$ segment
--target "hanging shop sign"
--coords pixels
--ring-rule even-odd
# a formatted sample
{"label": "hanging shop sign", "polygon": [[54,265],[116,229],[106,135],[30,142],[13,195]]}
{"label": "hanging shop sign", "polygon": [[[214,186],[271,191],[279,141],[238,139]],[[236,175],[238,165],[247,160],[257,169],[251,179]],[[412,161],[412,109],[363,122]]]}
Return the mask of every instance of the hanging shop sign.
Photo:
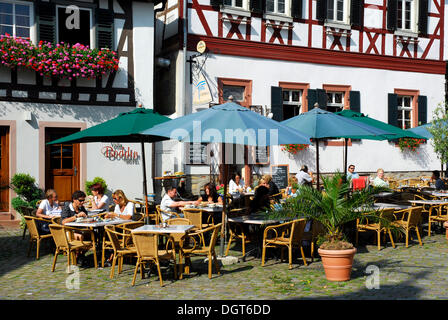
{"label": "hanging shop sign", "polygon": [[111,143],[111,145],[104,146],[101,151],[101,152],[104,156],[106,158],[111,161],[117,161],[122,160],[128,163],[128,164],[137,162],[139,158],[139,153],[128,146],[129,147],[126,147],[119,143]]}

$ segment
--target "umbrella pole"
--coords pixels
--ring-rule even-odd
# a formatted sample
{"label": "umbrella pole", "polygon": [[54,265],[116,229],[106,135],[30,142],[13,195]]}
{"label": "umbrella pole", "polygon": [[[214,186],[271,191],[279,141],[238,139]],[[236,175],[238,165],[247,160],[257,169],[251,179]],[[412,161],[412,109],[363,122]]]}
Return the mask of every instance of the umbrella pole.
{"label": "umbrella pole", "polygon": [[149,215],[148,208],[147,185],[146,170],[146,166],[145,151],[143,138],[141,141],[142,157],[143,180],[143,185],[145,204],[145,224],[149,224]]}
{"label": "umbrella pole", "polygon": [[347,166],[348,158],[347,160],[348,152],[347,138],[344,139],[345,145],[345,149],[344,166],[344,175],[346,178],[347,174]]}
{"label": "umbrella pole", "polygon": [[321,189],[320,188],[319,177],[320,174],[319,173],[319,139],[315,139],[316,141],[316,162],[317,178],[317,190]]}
{"label": "umbrella pole", "polygon": [[226,199],[227,189],[227,167],[225,153],[225,145],[224,143],[222,144],[223,148],[223,152],[224,180],[224,193],[222,217],[221,235],[220,240],[220,256],[222,257],[224,253],[224,243],[226,218],[227,203]]}

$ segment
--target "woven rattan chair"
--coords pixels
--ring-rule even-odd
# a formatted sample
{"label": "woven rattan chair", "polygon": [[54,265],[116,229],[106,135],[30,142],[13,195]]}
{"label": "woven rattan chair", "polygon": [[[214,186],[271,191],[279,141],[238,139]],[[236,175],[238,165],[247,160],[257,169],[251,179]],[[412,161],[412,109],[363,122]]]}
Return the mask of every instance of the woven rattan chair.
{"label": "woven rattan chair", "polygon": [[[262,267],[265,263],[266,249],[271,248],[282,247],[282,255],[281,259],[283,262],[283,250],[285,247],[288,248],[289,261],[289,269],[292,269],[292,250],[294,247],[298,247],[300,251],[303,262],[306,267],[307,263],[302,246],[303,235],[306,223],[305,218],[296,220],[272,226],[268,226],[265,230],[263,236]],[[269,232],[276,234],[273,238],[268,238]]]}
{"label": "woven rattan chair", "polygon": [[[162,250],[158,249],[159,242],[159,238],[160,234],[144,232],[144,231],[137,232],[137,231],[132,233],[133,242],[135,243],[138,257],[136,265],[132,282],[133,286],[135,283],[137,273],[139,266],[141,272],[142,280],[144,277],[144,271],[143,267],[146,262],[155,263],[157,267],[160,283],[161,286],[163,286],[163,281],[161,272],[160,267],[160,260],[166,260],[168,261],[173,260],[174,266],[174,278],[177,279],[176,255],[175,250],[174,243],[174,239],[171,237],[169,237],[166,245],[166,249]],[[168,249],[168,245],[171,245],[171,249]]]}
{"label": "woven rattan chair", "polygon": [[422,243],[419,231],[419,226],[421,221],[421,217],[422,207],[410,207],[412,208],[397,211],[396,210],[394,214],[396,217],[401,214],[402,215],[401,219],[397,219],[397,220],[392,222],[393,226],[401,228],[405,231],[406,237],[406,248],[408,247],[409,239],[409,232],[412,228],[416,231],[419,243],[422,247]]}
{"label": "woven rattan chair", "polygon": [[[183,259],[185,259],[185,273],[189,274],[191,263],[191,256],[206,256],[208,259],[208,276],[210,280],[212,277],[212,260],[219,276],[220,270],[219,265],[217,261],[215,250],[216,243],[218,236],[222,223],[217,224],[209,227],[193,233],[188,233],[188,240],[189,238],[188,244],[184,243],[182,243],[179,253],[180,269],[180,279],[182,279],[184,270],[184,266],[182,263]],[[202,245],[200,238],[208,238],[203,236],[208,232],[212,233],[208,242],[208,245]],[[189,243],[194,242],[190,247]]]}
{"label": "woven rattan chair", "polygon": [[[76,264],[76,257],[75,252],[78,250],[93,250],[95,268],[98,268],[97,260],[95,242],[95,237],[93,231],[89,229],[72,228],[67,226],[55,224],[51,224],[49,227],[55,243],[56,247],[52,268],[52,272],[54,272],[56,264],[58,254],[62,252],[67,255],[68,263],[69,268],[71,263]],[[73,231],[82,231],[89,232],[91,237],[91,241],[79,240],[69,240],[67,233]]]}
{"label": "woven rattan chair", "polygon": [[126,233],[118,232],[111,226],[105,226],[105,230],[108,236],[112,246],[114,252],[114,256],[111,268],[110,278],[112,279],[114,276],[115,265],[116,265],[118,259],[118,274],[120,274],[122,270],[123,260],[124,256],[129,255],[134,256],[138,255],[135,247],[128,247],[123,243],[126,243],[125,238],[130,238],[132,234]]}
{"label": "woven rattan chair", "polygon": [[434,223],[438,223],[442,224],[444,222],[448,221],[448,206],[443,204],[439,204],[441,205],[435,205],[430,207],[429,213],[428,224],[428,236],[431,236],[431,225]]}
{"label": "woven rattan chair", "polygon": [[176,212],[166,211],[161,209],[160,206],[161,205],[156,205],[157,217],[156,225],[162,222],[163,222],[162,213],[162,212],[174,218],[180,218],[180,217]]}
{"label": "woven rattan chair", "polygon": [[[22,215],[25,216],[31,216],[35,217],[36,215],[37,209],[35,208],[23,206],[19,206],[19,210]],[[25,239],[26,232],[27,228],[27,225],[25,224],[22,237],[22,240]]]}
{"label": "woven rattan chair", "polygon": [[358,236],[359,232],[375,231],[377,234],[377,240],[378,250],[382,249],[381,248],[381,235],[383,232],[388,234],[393,248],[395,248],[395,246],[392,235],[390,229],[384,226],[384,223],[381,219],[388,219],[391,223],[394,219],[394,208],[389,209],[381,210],[380,215],[380,220],[378,222],[374,222],[370,221],[366,218],[362,219],[365,221],[360,221],[360,219],[357,219],[356,226],[356,238],[355,242],[358,246]]}
{"label": "woven rattan chair", "polygon": [[48,239],[52,237],[52,235],[50,234],[45,234],[41,235],[39,232],[38,228],[37,223],[42,222],[49,222],[49,220],[41,218],[29,216],[24,216],[25,222],[30,234],[29,245],[28,253],[27,256],[29,257],[33,243],[36,243],[36,260],[40,259],[39,258],[40,242],[44,239]]}
{"label": "woven rattan chair", "polygon": [[[242,253],[244,257],[245,255],[245,250],[246,244],[250,242],[248,236],[244,230],[243,226],[242,225],[238,223],[234,223],[229,221],[228,225],[229,231],[229,241],[226,249],[225,256],[227,256],[232,242],[235,240],[240,239],[242,242]],[[228,217],[232,217],[244,215],[246,214],[246,209],[242,208],[240,209],[235,209],[231,210],[228,214]]]}
{"label": "woven rattan chair", "polygon": [[[166,221],[168,225],[192,225],[191,221],[189,219],[183,218],[171,218]],[[170,234],[174,240],[176,247],[178,248],[180,244],[184,239],[185,235],[180,233],[173,233],[171,234]]]}

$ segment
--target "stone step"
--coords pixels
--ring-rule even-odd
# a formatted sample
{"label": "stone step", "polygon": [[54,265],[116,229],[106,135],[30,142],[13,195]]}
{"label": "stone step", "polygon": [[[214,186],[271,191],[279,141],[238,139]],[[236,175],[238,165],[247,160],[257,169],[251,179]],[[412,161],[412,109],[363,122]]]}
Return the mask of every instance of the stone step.
{"label": "stone step", "polygon": [[0,229],[3,228],[7,228],[16,229],[20,228],[20,220],[0,220]]}
{"label": "stone step", "polygon": [[7,220],[7,221],[9,220],[13,220],[14,218],[14,217],[11,213],[7,212],[0,212],[0,221]]}

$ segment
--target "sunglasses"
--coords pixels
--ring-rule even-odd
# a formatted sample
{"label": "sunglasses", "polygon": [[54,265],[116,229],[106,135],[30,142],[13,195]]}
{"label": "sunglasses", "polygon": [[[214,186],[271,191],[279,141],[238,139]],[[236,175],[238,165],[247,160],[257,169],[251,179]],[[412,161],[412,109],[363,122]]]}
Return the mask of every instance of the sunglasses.
{"label": "sunglasses", "polygon": [[120,199],[116,198],[113,198],[114,201],[118,201]]}
{"label": "sunglasses", "polygon": [[85,202],[85,199],[78,199],[79,202]]}

